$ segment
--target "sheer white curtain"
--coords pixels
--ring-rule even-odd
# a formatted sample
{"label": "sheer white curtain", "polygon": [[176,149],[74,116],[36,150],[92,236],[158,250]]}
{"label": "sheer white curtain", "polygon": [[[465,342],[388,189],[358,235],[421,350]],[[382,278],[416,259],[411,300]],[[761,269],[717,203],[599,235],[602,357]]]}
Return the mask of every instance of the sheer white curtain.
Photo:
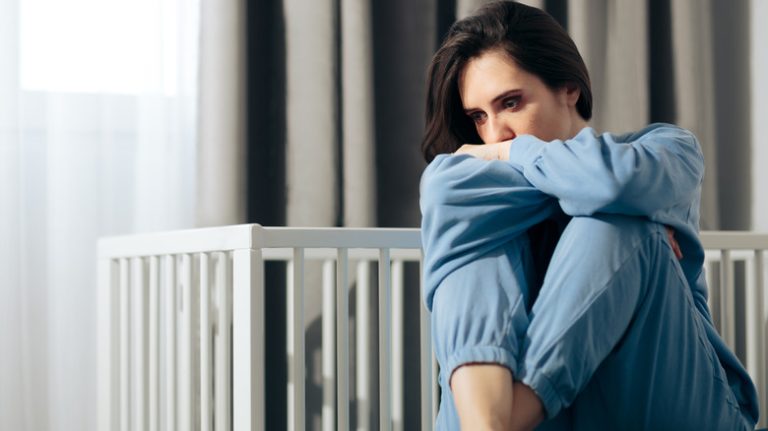
{"label": "sheer white curtain", "polygon": [[96,241],[99,236],[190,227],[196,225],[196,191],[198,187],[198,94],[199,0],[0,0],[0,383],[0,430],[96,430],[96,312],[95,277]]}

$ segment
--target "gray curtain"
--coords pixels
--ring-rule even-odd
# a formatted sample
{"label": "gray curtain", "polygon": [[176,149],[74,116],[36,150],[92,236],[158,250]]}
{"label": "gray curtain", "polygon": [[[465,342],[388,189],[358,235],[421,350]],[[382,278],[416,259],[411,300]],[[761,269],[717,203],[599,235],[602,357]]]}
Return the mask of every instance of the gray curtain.
{"label": "gray curtain", "polygon": [[245,107],[246,99],[243,90],[245,86],[245,5],[236,0],[204,1],[200,2],[199,105],[198,126],[199,146],[197,166],[198,189],[196,219],[195,224],[199,227],[228,225],[244,223],[246,203],[244,199],[246,183],[244,158],[245,152]]}
{"label": "gray curtain", "polygon": [[417,151],[422,125],[425,69],[435,45],[434,26],[427,17],[434,15],[434,3],[389,2],[384,5],[353,0],[323,0],[309,3],[297,0],[284,0],[283,5],[286,47],[286,189],[287,203],[286,224],[293,226],[417,226],[420,220],[417,206],[419,173],[423,167]]}
{"label": "gray curtain", "polygon": [[[419,226],[418,202],[419,177],[424,167],[419,148],[423,125],[426,67],[450,23],[477,8],[485,0],[395,0],[384,2],[368,0],[264,0],[247,4],[247,163],[247,221],[271,225],[308,226]],[[702,229],[749,229],[749,169],[748,14],[746,1],[704,0],[536,0],[524,2],[549,11],[571,33],[589,68],[596,103],[592,125],[599,131],[626,132],[656,121],[673,122],[693,131],[702,142],[707,167],[702,205]],[[319,287],[308,286],[305,315],[309,358],[319,347]],[[273,332],[274,357],[268,360],[276,382],[285,375],[283,332]],[[321,392],[308,389],[307,426],[314,430],[319,424]],[[268,318],[276,322],[284,318],[285,298],[277,291],[268,292]],[[407,399],[403,426],[408,429],[418,428],[418,399]],[[406,290],[407,315],[418,316],[419,291]],[[417,334],[409,334],[406,343],[406,363],[419,363],[413,355]],[[278,411],[285,408],[285,393],[278,388],[272,405]],[[417,375],[408,375],[406,392],[418,396]],[[308,388],[320,379],[313,361],[308,370]],[[367,422],[374,425],[377,413],[374,405]],[[284,425],[276,419],[267,419],[278,429]]]}
{"label": "gray curtain", "polygon": [[337,145],[341,133],[338,129],[339,121],[339,104],[337,90],[337,72],[338,66],[336,6],[335,0],[320,0],[309,2],[298,0],[285,0],[283,4],[286,26],[286,61],[287,69],[286,114],[287,195],[287,224],[293,226],[332,226],[336,224],[339,193],[338,173],[340,165]]}

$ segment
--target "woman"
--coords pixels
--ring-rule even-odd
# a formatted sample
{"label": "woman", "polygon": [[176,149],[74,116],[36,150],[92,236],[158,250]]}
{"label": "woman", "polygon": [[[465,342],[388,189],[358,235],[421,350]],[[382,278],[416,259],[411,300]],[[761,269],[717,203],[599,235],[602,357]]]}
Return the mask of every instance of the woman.
{"label": "woman", "polygon": [[[599,134],[587,126],[592,107],[590,83],[582,58],[566,32],[545,12],[513,2],[497,2],[484,6],[477,14],[454,24],[429,69],[426,133],[421,147],[429,164],[421,180],[422,236],[425,253],[425,301],[432,314],[434,347],[440,366],[441,401],[437,429],[578,429],[731,430],[752,429],[758,417],[755,387],[740,363],[715,332],[706,302],[706,286],[702,268],[704,253],[698,237],[699,206],[703,168],[700,146],[692,134],[673,125],[655,124],[625,135]],[[555,251],[547,250],[545,238],[555,236]]]}

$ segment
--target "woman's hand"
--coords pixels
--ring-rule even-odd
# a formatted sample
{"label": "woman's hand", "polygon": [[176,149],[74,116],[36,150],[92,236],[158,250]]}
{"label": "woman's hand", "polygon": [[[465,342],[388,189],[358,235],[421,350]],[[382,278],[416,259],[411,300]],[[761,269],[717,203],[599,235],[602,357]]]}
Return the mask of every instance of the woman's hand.
{"label": "woman's hand", "polygon": [[665,226],[667,233],[669,242],[675,255],[678,259],[682,259],[683,255],[678,243],[674,236],[675,232],[671,227]]}
{"label": "woman's hand", "polygon": [[453,154],[468,154],[474,157],[484,160],[509,160],[509,148],[510,142],[508,141],[490,144],[464,144]]}

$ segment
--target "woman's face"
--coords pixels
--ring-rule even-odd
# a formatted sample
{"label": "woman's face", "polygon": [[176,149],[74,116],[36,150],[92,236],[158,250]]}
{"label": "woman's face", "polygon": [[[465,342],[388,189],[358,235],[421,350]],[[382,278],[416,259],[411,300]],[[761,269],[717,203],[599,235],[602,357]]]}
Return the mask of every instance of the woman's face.
{"label": "woman's face", "polygon": [[465,113],[471,118],[482,141],[487,144],[510,140],[519,135],[529,134],[546,141],[571,138],[587,124],[579,115],[575,106],[579,96],[579,91],[577,87],[566,86],[553,91],[536,76],[520,68],[504,50],[496,49],[486,52],[468,62],[459,76],[459,91]]}

